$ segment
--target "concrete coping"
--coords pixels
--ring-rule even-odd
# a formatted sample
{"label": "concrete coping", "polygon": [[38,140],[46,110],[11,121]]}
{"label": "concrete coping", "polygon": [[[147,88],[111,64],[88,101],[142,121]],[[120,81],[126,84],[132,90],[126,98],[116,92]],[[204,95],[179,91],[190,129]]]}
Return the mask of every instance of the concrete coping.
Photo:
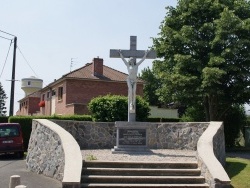
{"label": "concrete coping", "polygon": [[230,185],[230,179],[227,174],[222,165],[217,159],[214,154],[213,145],[213,139],[216,134],[217,134],[218,130],[223,128],[223,123],[221,122],[210,122],[210,124],[206,130],[202,135],[199,140],[197,144],[197,153],[198,157],[202,160],[205,165],[210,173],[213,179],[215,184],[217,183],[225,185]]}
{"label": "concrete coping", "polygon": [[80,187],[81,176],[82,166],[82,157],[80,148],[78,144],[72,135],[66,131],[61,127],[55,123],[46,119],[35,119],[35,122],[36,121],[52,130],[53,131],[60,137],[62,145],[64,152],[65,162],[63,178],[62,183],[62,187],[72,188],[76,188]]}

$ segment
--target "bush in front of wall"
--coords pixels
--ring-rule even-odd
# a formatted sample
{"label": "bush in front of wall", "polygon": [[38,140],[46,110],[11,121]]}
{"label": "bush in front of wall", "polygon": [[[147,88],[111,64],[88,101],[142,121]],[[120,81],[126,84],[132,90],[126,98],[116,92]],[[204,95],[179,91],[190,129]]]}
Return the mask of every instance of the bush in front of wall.
{"label": "bush in front of wall", "polygon": [[[90,112],[91,112],[94,121],[103,122],[128,121],[128,98],[124,96],[116,95],[105,95],[107,96],[102,96],[94,98],[91,100],[88,106]],[[136,98],[136,121],[146,121],[150,110],[149,105],[142,97],[138,96]]]}

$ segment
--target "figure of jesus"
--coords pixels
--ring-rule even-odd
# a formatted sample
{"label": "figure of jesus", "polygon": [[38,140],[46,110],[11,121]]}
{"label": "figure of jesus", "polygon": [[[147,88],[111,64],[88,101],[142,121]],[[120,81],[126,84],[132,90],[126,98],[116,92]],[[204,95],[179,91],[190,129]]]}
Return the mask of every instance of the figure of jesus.
{"label": "figure of jesus", "polygon": [[129,90],[128,94],[129,96],[129,108],[130,112],[135,113],[135,108],[136,92],[137,74],[139,65],[145,60],[148,53],[148,50],[146,50],[144,55],[141,60],[137,63],[136,64],[136,60],[132,57],[130,57],[128,61],[126,60],[122,54],[121,50],[119,50],[119,53],[121,58],[127,67],[129,76],[127,78],[127,83]]}

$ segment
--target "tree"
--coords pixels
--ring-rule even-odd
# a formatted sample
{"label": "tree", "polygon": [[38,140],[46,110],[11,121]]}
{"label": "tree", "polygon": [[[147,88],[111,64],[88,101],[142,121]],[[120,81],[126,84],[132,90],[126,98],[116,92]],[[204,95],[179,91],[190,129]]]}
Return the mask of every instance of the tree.
{"label": "tree", "polygon": [[4,90],[3,89],[1,82],[0,85],[0,116],[6,116],[6,112],[5,101],[7,98]]}
{"label": "tree", "polygon": [[172,7],[167,7],[168,12],[160,27],[161,30],[158,37],[153,39],[155,49],[159,58],[160,56],[163,60],[154,61],[153,66],[154,73],[162,84],[158,91],[160,101],[168,102],[177,101],[188,106],[192,106],[198,104],[203,106],[207,121],[216,120],[221,120],[224,114],[230,109],[232,105],[239,105],[250,102],[250,37],[250,3],[246,0],[179,0],[176,8]]}
{"label": "tree", "polygon": [[145,68],[144,68],[139,76],[145,83],[144,82],[143,94],[144,98],[150,105],[157,106],[159,104],[158,97],[156,94],[156,90],[158,89],[160,85],[159,81],[153,73],[149,67]]}

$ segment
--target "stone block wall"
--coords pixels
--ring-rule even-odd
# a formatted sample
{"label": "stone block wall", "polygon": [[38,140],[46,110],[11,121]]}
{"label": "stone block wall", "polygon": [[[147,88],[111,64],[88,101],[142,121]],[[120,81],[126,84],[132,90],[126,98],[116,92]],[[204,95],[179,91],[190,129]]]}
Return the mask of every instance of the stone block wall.
{"label": "stone block wall", "polygon": [[115,125],[113,122],[109,123],[96,122],[78,121],[56,120],[51,120],[63,128],[67,131],[74,137],[81,149],[98,149],[102,148],[105,149],[109,149],[113,147],[116,143],[116,130]]}
{"label": "stone block wall", "polygon": [[[199,138],[206,129],[210,123],[157,123],[139,122],[147,127],[148,127],[148,147],[152,149],[181,149],[196,150],[197,144]],[[108,149],[113,148],[116,144],[116,130],[115,123],[88,122],[71,121],[53,120],[52,121],[59,125],[70,133],[71,133],[78,143],[81,149],[89,148],[90,149],[97,149],[104,148]]]}
{"label": "stone block wall", "polygon": [[179,149],[196,150],[198,141],[203,132],[205,131],[208,126],[208,123],[148,123],[149,128],[148,135],[148,144],[149,148],[156,149]]}
{"label": "stone block wall", "polygon": [[226,160],[225,144],[224,128],[223,123],[222,125],[218,130],[216,134],[214,135],[213,140],[213,148],[214,154],[217,159],[222,165],[223,166],[227,165],[226,164],[225,158]]}
{"label": "stone block wall", "polygon": [[225,165],[225,147],[224,132],[223,123],[221,122],[210,122],[210,125],[202,135],[199,140],[197,146],[197,155],[199,168],[201,169],[201,174],[205,177],[206,181],[207,184],[212,188],[227,188],[231,187],[230,184],[230,179],[222,166]]}
{"label": "stone block wall", "polygon": [[56,133],[47,127],[42,125],[38,122],[33,120],[31,136],[29,141],[28,154],[27,153],[26,163],[27,169],[37,173],[46,175],[46,176],[54,178],[60,181],[62,181],[63,177],[64,167],[64,151],[62,147],[61,139],[60,138]]}

